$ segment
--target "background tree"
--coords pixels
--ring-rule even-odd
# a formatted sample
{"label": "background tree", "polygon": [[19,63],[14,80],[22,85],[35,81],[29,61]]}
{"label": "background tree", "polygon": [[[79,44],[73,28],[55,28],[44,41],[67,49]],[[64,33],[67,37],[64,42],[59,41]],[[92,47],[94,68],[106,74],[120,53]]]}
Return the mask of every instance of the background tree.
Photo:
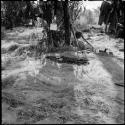
{"label": "background tree", "polygon": [[[81,1],[70,1],[69,4],[69,12],[72,23],[74,23],[75,22],[77,18],[79,18],[80,15],[82,11],[82,7],[83,5]],[[84,7],[84,9],[85,9],[85,8]]]}
{"label": "background tree", "polygon": [[[33,20],[33,24],[38,16],[46,21],[48,25],[47,31],[48,35],[48,37],[50,36],[49,28],[51,23],[54,16],[55,15],[57,16],[57,20],[61,20],[57,23],[60,23],[62,26],[65,32],[65,43],[68,45],[70,45],[70,39],[71,33],[70,24],[75,22],[75,21],[79,14],[81,10],[79,6],[80,4],[80,2],[75,1],[71,2],[65,1],[50,1],[42,2],[44,1],[39,1],[38,6],[34,7],[34,2],[32,1],[4,1],[3,0],[2,5],[5,10],[5,15],[3,16],[6,28],[11,28],[17,26],[21,25],[19,24],[24,24],[31,19]],[[47,40],[50,41],[50,38]]]}
{"label": "background tree", "polygon": [[36,9],[33,6],[33,2],[29,1],[2,1],[2,5],[1,5],[3,9],[2,11],[4,11],[4,14],[2,18],[4,23],[3,23],[6,27],[7,28],[11,28],[15,26],[19,26],[20,23],[24,24],[24,22],[25,24],[27,20],[31,19],[35,20],[35,16],[36,18],[35,13],[37,11],[33,11]]}
{"label": "background tree", "polygon": [[71,22],[70,21],[69,11],[68,8],[69,10],[68,5],[68,1],[65,1],[63,4],[64,15],[64,19],[65,33],[65,43],[68,45],[70,45],[70,38],[71,34],[70,25]]}

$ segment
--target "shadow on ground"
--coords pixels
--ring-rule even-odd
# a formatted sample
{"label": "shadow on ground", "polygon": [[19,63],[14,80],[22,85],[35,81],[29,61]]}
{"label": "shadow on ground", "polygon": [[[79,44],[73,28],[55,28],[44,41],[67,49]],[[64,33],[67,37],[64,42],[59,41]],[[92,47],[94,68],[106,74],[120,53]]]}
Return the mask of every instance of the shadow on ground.
{"label": "shadow on ground", "polygon": [[79,58],[74,58],[63,56],[58,57],[54,56],[47,56],[46,58],[53,61],[60,63],[74,64],[79,65],[85,65],[89,64],[88,59],[86,58],[82,59],[84,58],[79,59],[81,58],[77,59]]}

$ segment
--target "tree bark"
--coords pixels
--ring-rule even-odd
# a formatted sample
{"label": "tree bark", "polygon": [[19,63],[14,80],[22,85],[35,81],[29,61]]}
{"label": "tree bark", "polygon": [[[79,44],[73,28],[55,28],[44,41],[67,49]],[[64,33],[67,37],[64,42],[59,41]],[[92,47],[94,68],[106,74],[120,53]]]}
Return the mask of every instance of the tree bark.
{"label": "tree bark", "polygon": [[70,23],[69,16],[68,5],[68,1],[66,1],[64,2],[63,3],[64,16],[64,20],[65,32],[65,41],[66,45],[70,45],[70,38],[71,34],[70,29]]}

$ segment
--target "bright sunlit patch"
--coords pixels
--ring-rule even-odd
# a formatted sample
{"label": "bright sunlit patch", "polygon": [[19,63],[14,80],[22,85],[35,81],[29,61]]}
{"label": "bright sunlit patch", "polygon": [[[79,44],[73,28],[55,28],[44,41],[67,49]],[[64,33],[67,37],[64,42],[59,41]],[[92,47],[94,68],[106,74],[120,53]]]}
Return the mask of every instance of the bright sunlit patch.
{"label": "bright sunlit patch", "polygon": [[96,9],[101,6],[102,1],[83,1],[83,6],[87,7],[86,8],[86,9],[90,9],[91,10]]}

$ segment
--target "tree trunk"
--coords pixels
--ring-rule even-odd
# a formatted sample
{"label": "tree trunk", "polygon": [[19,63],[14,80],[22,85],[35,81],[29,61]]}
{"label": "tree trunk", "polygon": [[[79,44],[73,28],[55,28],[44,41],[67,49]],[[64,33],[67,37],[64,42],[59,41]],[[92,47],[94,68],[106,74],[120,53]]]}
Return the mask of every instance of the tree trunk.
{"label": "tree trunk", "polygon": [[70,23],[69,16],[68,5],[68,1],[66,1],[64,2],[63,3],[64,16],[64,20],[65,32],[65,41],[66,45],[70,45],[70,34],[71,36],[70,27]]}

